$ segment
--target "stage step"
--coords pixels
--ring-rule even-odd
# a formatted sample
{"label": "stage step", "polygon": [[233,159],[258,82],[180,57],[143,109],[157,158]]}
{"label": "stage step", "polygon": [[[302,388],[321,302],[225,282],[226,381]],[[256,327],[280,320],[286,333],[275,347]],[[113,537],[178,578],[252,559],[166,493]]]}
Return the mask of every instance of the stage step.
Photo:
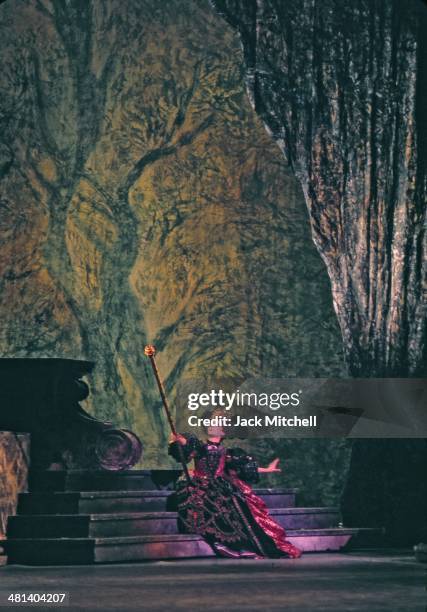
{"label": "stage step", "polygon": [[7,539],[8,562],[32,565],[65,564],[83,564],[138,561],[146,560],[213,556],[213,552],[209,545],[200,537],[196,535],[172,535],[95,538],[45,538]]}
{"label": "stage step", "polygon": [[108,537],[165,534],[178,534],[178,514],[174,512],[144,512],[141,513],[103,514],[81,515],[43,515],[17,516],[9,518],[7,532],[8,538],[35,538]]}
{"label": "stage step", "polygon": [[172,504],[173,496],[170,491],[98,491],[64,492],[26,493],[20,494],[18,500],[18,514],[82,514],[136,512],[173,510]]}
{"label": "stage step", "polygon": [[296,496],[299,490],[295,488],[291,489],[279,488],[258,488],[253,491],[264,500],[268,508],[284,508],[295,507]]}
{"label": "stage step", "polygon": [[[17,563],[31,565],[66,564],[83,564],[153,560],[214,556],[211,548],[199,535],[162,535],[96,538],[43,538],[7,539],[7,551],[10,563]],[[367,530],[340,528],[336,529],[302,530],[289,530],[288,540],[306,552],[321,551],[337,551],[347,546],[352,538],[362,531],[371,531],[378,532],[378,530]]]}
{"label": "stage step", "polygon": [[287,539],[304,552],[334,552],[345,549],[362,548],[369,546],[380,546],[383,540],[383,530],[378,528],[356,528],[336,527],[334,528],[287,530]]}
{"label": "stage step", "polygon": [[[174,494],[170,491],[133,491],[126,490],[122,491],[41,492],[23,493],[18,496],[18,515],[39,514],[85,514],[142,512],[174,510]],[[280,508],[293,507],[295,503],[296,489],[259,489],[254,491],[263,498],[269,508]]]}
{"label": "stage step", "polygon": [[173,489],[176,481],[183,471],[179,469],[158,469],[154,470],[134,470],[114,472],[110,471],[71,470],[31,471],[29,478],[29,488],[30,492],[61,491],[124,491],[169,490]]}
{"label": "stage step", "polygon": [[[212,548],[199,536],[179,533],[176,499],[173,489],[181,470],[135,470],[117,473],[82,470],[32,472],[30,480],[30,492],[19,495],[17,516],[8,518],[8,540],[4,542],[4,550],[0,549],[1,561],[8,555],[8,562],[34,565],[57,564],[86,564],[213,556]],[[254,491],[265,501],[273,518],[286,529],[288,539],[304,551],[336,551],[355,543],[359,545],[378,543],[378,530],[348,529],[338,527],[339,515],[337,508],[295,508],[296,489],[259,488]]]}
{"label": "stage step", "polygon": [[340,517],[339,509],[332,507],[311,507],[305,508],[303,507],[293,508],[270,508],[269,513],[276,522],[286,529],[286,531],[290,530],[305,529],[337,528],[339,523]]}
{"label": "stage step", "polygon": [[[59,515],[55,514],[9,516],[7,532],[8,538],[28,538],[35,537],[39,538],[104,537],[164,534],[178,534],[178,515],[174,512],[138,512],[140,513],[80,514]],[[317,529],[337,526],[339,518],[338,510],[334,508],[275,508],[270,510],[271,516],[286,529]]]}

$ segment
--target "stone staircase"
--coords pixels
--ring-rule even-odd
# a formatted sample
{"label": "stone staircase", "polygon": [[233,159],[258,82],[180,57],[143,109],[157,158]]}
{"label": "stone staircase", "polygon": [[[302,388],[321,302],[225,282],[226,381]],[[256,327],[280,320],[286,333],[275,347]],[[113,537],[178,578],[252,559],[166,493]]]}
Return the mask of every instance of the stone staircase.
{"label": "stone staircase", "polygon": [[[179,475],[179,470],[134,470],[126,472],[103,472],[77,470],[65,472],[34,472],[30,478],[30,492],[19,495],[17,516],[8,517],[7,540],[2,543],[8,556],[8,563],[33,564],[83,564],[213,556],[212,548],[199,536],[179,533],[173,490],[174,483]],[[260,489],[255,490],[264,499],[274,519],[286,529],[289,540],[304,551],[336,551],[349,546],[350,542],[360,545],[372,543],[378,538],[378,530],[366,529],[350,529],[339,527],[339,514],[337,508],[295,508],[296,489]]]}

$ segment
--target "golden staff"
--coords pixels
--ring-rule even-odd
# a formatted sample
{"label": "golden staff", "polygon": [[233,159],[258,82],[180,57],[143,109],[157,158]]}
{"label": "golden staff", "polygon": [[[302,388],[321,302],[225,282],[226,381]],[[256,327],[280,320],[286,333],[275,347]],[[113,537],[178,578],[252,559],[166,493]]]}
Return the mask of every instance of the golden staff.
{"label": "golden staff", "polygon": [[[178,435],[174,424],[172,418],[163,384],[160,378],[154,356],[156,352],[154,345],[146,345],[144,349],[144,353],[150,360],[162,400],[162,401],[170,428],[175,437]],[[191,484],[191,480],[181,443],[177,442],[181,462],[186,480],[188,484]]]}

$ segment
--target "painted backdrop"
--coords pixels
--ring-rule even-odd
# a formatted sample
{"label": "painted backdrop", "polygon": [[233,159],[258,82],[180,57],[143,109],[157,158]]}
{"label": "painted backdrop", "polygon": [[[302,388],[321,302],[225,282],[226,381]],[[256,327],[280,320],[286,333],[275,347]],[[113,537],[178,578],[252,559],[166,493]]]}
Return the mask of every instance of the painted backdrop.
{"label": "painted backdrop", "polygon": [[[0,270],[1,356],[90,358],[96,362],[87,410],[136,431],[145,445],[144,466],[165,464],[166,427],[143,349],[147,341],[159,348],[158,363],[172,399],[176,384],[182,377],[219,376],[328,376],[344,374],[340,333],[333,311],[328,276],[313,244],[302,191],[283,156],[252,109],[246,94],[242,52],[237,38],[205,1],[10,0],[0,6],[0,45],[2,60],[0,79]],[[343,442],[288,442],[283,452],[290,456],[285,483],[302,485],[306,500],[335,501],[349,453]],[[267,445],[263,449],[268,460],[276,450]]]}

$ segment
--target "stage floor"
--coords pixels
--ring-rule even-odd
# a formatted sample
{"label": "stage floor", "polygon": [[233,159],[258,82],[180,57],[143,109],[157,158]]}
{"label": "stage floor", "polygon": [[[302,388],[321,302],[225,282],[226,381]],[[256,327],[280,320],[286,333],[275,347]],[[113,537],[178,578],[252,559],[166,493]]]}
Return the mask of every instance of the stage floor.
{"label": "stage floor", "polygon": [[[216,559],[150,562],[134,564],[49,567],[8,566],[0,568],[0,590],[3,597],[5,592],[30,591],[44,592],[55,591],[69,591],[71,603],[63,610],[82,610],[86,611],[115,610],[122,612],[133,610],[202,612],[219,611],[260,612],[298,610],[359,611],[382,611],[423,612],[427,611],[427,564],[416,563],[410,550],[388,550],[325,554],[307,554],[298,560],[248,560],[240,561]],[[19,607],[11,605],[0,610],[13,610]],[[46,605],[43,610],[51,609]]]}

